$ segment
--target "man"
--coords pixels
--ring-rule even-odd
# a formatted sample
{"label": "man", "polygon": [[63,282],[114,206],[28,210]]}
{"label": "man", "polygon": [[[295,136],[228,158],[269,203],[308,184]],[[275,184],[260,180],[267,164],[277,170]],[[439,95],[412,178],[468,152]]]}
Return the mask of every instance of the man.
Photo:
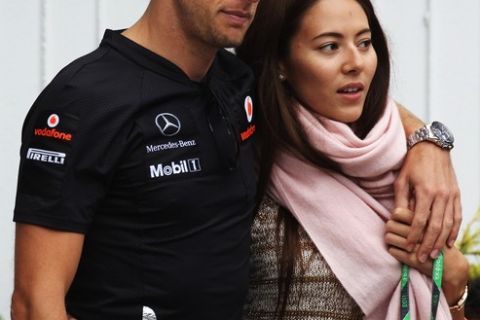
{"label": "man", "polygon": [[[252,138],[256,129],[252,99],[253,79],[250,70],[231,54],[219,49],[239,45],[253,18],[257,4],[255,0],[151,0],[145,14],[134,26],[123,32],[107,31],[99,49],[67,66],[40,95],[27,116],[23,132],[20,172],[14,219],[17,223],[16,242],[15,287],[12,306],[12,319],[67,319],[67,313],[78,319],[220,319],[239,319],[248,283],[248,254],[250,225],[256,190]],[[406,170],[401,187],[411,185],[415,170]],[[425,167],[416,165],[417,172]]]}
{"label": "man", "polygon": [[254,17],[257,1],[153,0],[139,22],[123,33],[108,30],[99,49],[71,64],[60,73],[38,98],[30,112],[24,128],[21,170],[15,215],[17,223],[16,278],[13,315],[17,319],[65,319],[67,312],[77,319],[141,319],[185,319],[239,319],[248,284],[249,229],[256,190],[251,137],[255,129],[251,100],[253,77],[249,69],[231,54],[218,48],[237,46]]}

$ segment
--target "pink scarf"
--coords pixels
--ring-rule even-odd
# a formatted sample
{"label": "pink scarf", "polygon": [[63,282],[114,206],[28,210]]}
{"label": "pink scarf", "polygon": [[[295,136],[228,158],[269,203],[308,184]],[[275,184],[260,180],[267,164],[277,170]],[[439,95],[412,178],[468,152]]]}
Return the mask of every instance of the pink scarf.
{"label": "pink scarf", "polygon": [[[299,119],[311,141],[313,146],[340,164],[343,175],[314,166],[286,152],[280,153],[273,167],[271,179],[270,192],[277,201],[292,212],[306,231],[341,283],[366,315],[365,319],[381,320],[400,319],[400,284],[401,264],[390,255],[384,242],[384,232],[385,222],[389,217],[394,205],[393,183],[406,153],[406,142],[402,125],[395,103],[389,100],[384,114],[364,140],[359,139],[346,124],[338,122],[313,114],[303,107],[298,105]],[[410,274],[410,311],[412,320],[426,320],[430,318],[432,281],[412,268]],[[451,319],[447,302],[442,293],[437,315],[438,320]]]}

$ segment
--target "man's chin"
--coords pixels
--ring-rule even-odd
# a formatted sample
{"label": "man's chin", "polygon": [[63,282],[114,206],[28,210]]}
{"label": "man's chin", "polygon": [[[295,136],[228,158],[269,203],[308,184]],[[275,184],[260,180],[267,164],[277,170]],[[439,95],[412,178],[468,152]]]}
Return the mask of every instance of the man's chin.
{"label": "man's chin", "polygon": [[217,35],[217,36],[215,40],[216,43],[219,48],[228,48],[237,47],[241,45],[245,35],[245,32],[239,32],[235,34],[227,34]]}

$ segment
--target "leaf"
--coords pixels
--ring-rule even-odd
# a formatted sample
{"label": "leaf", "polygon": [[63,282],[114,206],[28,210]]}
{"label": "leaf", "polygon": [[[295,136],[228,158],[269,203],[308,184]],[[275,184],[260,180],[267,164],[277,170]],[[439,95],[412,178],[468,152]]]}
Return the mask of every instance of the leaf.
{"label": "leaf", "polygon": [[[464,231],[463,235],[460,240],[457,246],[462,253],[467,254],[472,254],[472,252],[477,252],[474,254],[479,254],[475,248],[475,247],[480,246],[480,207],[474,216],[471,221],[468,222]],[[474,225],[477,224],[479,225]]]}
{"label": "leaf", "polygon": [[476,265],[470,265],[469,272],[470,279],[474,280],[472,279],[480,278],[480,265],[478,264],[474,264]]}
{"label": "leaf", "polygon": [[463,235],[457,245],[457,247],[464,255],[468,255],[470,261],[469,274],[471,279],[480,278],[480,263],[476,263],[480,260],[480,208],[479,208],[472,219],[467,224],[464,230]]}

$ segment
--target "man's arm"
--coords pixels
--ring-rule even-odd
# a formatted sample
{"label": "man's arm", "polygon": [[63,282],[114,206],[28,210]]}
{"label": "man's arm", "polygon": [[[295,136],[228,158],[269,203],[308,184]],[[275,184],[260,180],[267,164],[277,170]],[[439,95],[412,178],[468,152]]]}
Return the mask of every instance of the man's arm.
{"label": "man's arm", "polygon": [[84,238],[83,234],[51,230],[37,226],[17,223],[16,229],[15,252],[15,271],[14,292],[12,298],[11,316],[13,320],[25,320],[29,319],[42,320],[67,320],[65,305],[65,296],[77,269],[83,245]]}
{"label": "man's arm", "polygon": [[[432,143],[427,142],[417,144],[408,152],[402,169],[395,184],[395,207],[400,208],[410,208],[416,213],[408,239],[410,245],[409,249],[413,249],[414,244],[421,241],[421,245],[417,251],[417,255],[420,261],[425,262],[428,256],[436,257],[440,249],[446,244],[451,247],[458,235],[462,218],[460,199],[460,193],[449,152],[442,149]],[[399,104],[399,110],[407,137],[417,129],[423,126],[422,122],[405,108]]]}
{"label": "man's arm", "polygon": [[416,130],[423,126],[424,122],[422,121],[402,105],[400,103],[396,102],[400,115],[406,136],[408,137],[410,135]]}

